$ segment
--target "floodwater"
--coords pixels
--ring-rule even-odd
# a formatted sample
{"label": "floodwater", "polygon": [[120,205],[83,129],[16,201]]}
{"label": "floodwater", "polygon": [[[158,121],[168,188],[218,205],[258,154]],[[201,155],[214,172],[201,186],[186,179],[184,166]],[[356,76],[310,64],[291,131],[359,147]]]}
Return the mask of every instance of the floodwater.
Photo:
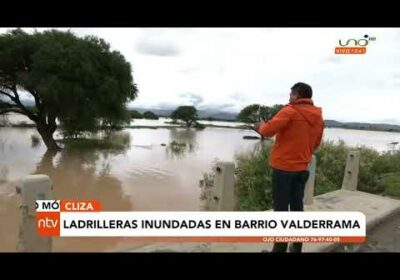
{"label": "floodwater", "polygon": [[[217,128],[209,128],[202,131],[180,128],[158,129],[126,129],[119,133],[129,136],[131,142],[126,149],[118,152],[100,151],[75,152],[64,150],[55,154],[47,151],[45,145],[41,142],[36,146],[32,146],[30,136],[36,133],[34,129],[26,128],[0,128],[0,251],[14,250],[16,242],[18,225],[18,198],[15,192],[15,186],[18,179],[29,174],[47,174],[54,183],[53,197],[59,199],[93,199],[101,201],[104,210],[113,211],[195,211],[199,209],[199,200],[200,190],[198,186],[203,173],[210,171],[213,161],[217,160],[232,161],[235,154],[252,148],[257,141],[251,140],[243,140],[242,137],[252,132],[241,130]],[[120,240],[114,238],[92,239],[64,238],[54,242],[54,251],[96,251],[111,250]],[[186,144],[183,149],[175,149],[169,145],[173,141]]]}
{"label": "floodwater", "polygon": [[[20,201],[15,192],[15,186],[18,179],[30,174],[47,174],[54,184],[53,199],[92,199],[101,201],[104,211],[199,211],[199,198],[200,190],[198,186],[203,173],[210,171],[214,160],[233,161],[236,154],[253,149],[258,140],[243,140],[244,135],[256,135],[252,131],[236,129],[218,128],[208,128],[200,130],[173,127],[155,129],[142,128],[138,129],[125,129],[117,133],[129,140],[126,148],[117,152],[92,150],[76,152],[64,150],[57,153],[48,152],[42,140],[36,145],[32,144],[31,136],[38,133],[32,128],[0,128],[0,251],[14,251],[17,243]],[[400,133],[378,132],[337,129],[325,129],[324,139],[336,141],[341,139],[351,146],[366,145],[381,151],[391,149],[389,143],[399,141]],[[136,245],[122,238],[54,238],[54,251],[104,251]],[[175,149],[169,144],[173,141],[186,144],[181,149]],[[131,125],[160,125],[159,121],[155,124],[141,120]]]}

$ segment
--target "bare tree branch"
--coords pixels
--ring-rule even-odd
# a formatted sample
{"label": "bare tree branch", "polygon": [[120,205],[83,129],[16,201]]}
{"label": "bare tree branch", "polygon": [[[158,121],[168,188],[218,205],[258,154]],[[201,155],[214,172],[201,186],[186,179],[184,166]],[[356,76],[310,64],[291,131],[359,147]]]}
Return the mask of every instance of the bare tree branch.
{"label": "bare tree branch", "polygon": [[0,105],[5,106],[8,108],[11,108],[16,107],[16,104],[12,104],[7,102],[1,101],[0,100]]}
{"label": "bare tree branch", "polygon": [[0,105],[4,107],[2,108],[0,108],[0,115],[2,115],[8,113],[13,112],[25,115],[27,114],[20,108],[15,104],[7,103],[9,102],[0,101]]}
{"label": "bare tree branch", "polygon": [[30,94],[34,97],[35,103],[36,106],[39,111],[41,112],[43,111],[43,107],[41,102],[40,101],[39,95],[37,94],[35,90],[31,89],[27,89]]}
{"label": "bare tree branch", "polygon": [[21,114],[26,115],[20,108],[3,108],[5,109],[0,109],[0,115],[1,115],[12,112]]}
{"label": "bare tree branch", "polygon": [[6,86],[3,85],[3,87],[13,91],[14,95],[13,97],[10,93],[5,92],[5,91],[0,89],[0,94],[2,94],[8,97],[14,102],[15,102],[14,106],[16,106],[21,109],[18,113],[22,113],[20,112],[22,111],[24,115],[25,115],[32,120],[35,121],[37,120],[37,117],[22,104],[19,98],[19,95],[17,91],[16,86],[12,87],[13,88]]}
{"label": "bare tree branch", "polygon": [[2,94],[8,97],[13,101],[15,102],[14,99],[16,97],[14,97],[10,94],[0,89],[0,94]]}
{"label": "bare tree branch", "polygon": [[[34,114],[23,105],[20,100],[16,85],[14,84],[12,88],[7,87],[5,88],[13,90],[14,96],[2,90],[0,90],[0,93],[5,95],[9,97],[12,101],[16,103],[16,105],[20,110],[17,111],[17,113],[20,113],[25,115],[30,119],[35,122],[37,121],[38,117]],[[23,113],[20,112],[22,111]]]}

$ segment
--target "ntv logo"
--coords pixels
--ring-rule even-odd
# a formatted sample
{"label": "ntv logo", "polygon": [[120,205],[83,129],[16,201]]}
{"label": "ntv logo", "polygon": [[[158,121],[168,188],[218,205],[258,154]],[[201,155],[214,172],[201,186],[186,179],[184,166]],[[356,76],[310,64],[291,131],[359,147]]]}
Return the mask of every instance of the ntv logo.
{"label": "ntv logo", "polygon": [[359,39],[349,39],[345,40],[339,39],[339,43],[340,47],[336,47],[335,50],[335,54],[364,54],[366,53],[366,49],[369,43],[375,41],[376,41],[376,37],[371,37],[368,35],[364,35],[363,38]]}

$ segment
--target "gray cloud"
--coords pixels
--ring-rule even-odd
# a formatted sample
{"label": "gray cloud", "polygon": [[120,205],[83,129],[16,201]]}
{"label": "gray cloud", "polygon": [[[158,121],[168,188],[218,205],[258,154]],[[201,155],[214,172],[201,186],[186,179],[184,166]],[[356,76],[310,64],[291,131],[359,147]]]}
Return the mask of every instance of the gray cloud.
{"label": "gray cloud", "polygon": [[184,93],[186,94],[181,94],[178,96],[189,99],[189,102],[196,106],[203,102],[204,100],[205,99],[201,96],[196,94],[190,93]]}
{"label": "gray cloud", "polygon": [[159,56],[176,56],[182,53],[182,52],[179,47],[169,42],[165,41],[161,41],[148,38],[142,38],[137,42],[135,47],[136,51],[143,54]]}
{"label": "gray cloud", "polygon": [[217,108],[224,109],[230,108],[235,106],[235,104],[231,103],[225,103],[217,106],[219,107]]}
{"label": "gray cloud", "polygon": [[236,93],[229,95],[229,98],[231,98],[235,100],[242,101],[245,99],[245,95],[242,94],[238,92],[234,92]]}
{"label": "gray cloud", "polygon": [[164,109],[168,110],[172,109],[176,109],[177,105],[173,103],[165,102],[158,102],[160,103],[155,103],[152,107],[156,108],[157,109]]}
{"label": "gray cloud", "polygon": [[228,109],[228,111],[236,111],[235,108],[236,105],[233,103],[224,103],[220,104],[211,104],[199,106],[199,109],[205,109],[214,110],[225,111],[223,110]]}
{"label": "gray cloud", "polygon": [[[195,104],[197,108],[210,106],[227,110],[240,109],[249,104],[258,103],[269,105],[287,102],[290,88],[297,81],[307,82],[313,87],[316,104],[322,107],[326,116],[333,119],[352,121],[363,121],[371,118],[371,111],[364,109],[373,106],[373,117],[377,119],[390,119],[398,115],[400,80],[399,64],[400,52],[397,47],[400,42],[400,29],[316,29],[290,28],[268,29],[218,28],[214,29],[160,28],[119,28],[76,29],[71,30],[79,35],[95,35],[105,39],[115,50],[119,50],[133,64],[135,81],[140,86],[141,92],[133,104],[139,104],[150,108],[155,106],[168,108],[183,105]],[[360,56],[336,56],[333,50],[339,38],[348,38],[369,33],[378,38],[366,55]],[[291,44],[294,40],[303,40],[309,43],[298,45],[294,53]],[[0,29],[0,33],[4,32],[8,29]]]}

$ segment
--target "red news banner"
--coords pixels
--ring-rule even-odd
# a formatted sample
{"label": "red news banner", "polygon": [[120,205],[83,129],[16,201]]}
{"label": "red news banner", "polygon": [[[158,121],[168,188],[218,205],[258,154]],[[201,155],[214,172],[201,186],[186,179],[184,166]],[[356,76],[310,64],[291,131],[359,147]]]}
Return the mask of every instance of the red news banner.
{"label": "red news banner", "polygon": [[42,236],[60,236],[60,223],[61,225],[60,214],[62,212],[98,212],[101,210],[101,206],[100,202],[93,200],[36,200],[36,210],[37,226],[38,234]]}
{"label": "red news banner", "polygon": [[366,223],[365,214],[358,212],[285,212],[259,211],[249,212],[134,212],[101,211],[101,203],[93,200],[37,200],[36,205],[38,234],[42,236],[81,237],[134,237],[141,241],[182,242],[246,242],[250,243],[275,242],[300,242],[321,243],[325,242],[358,243],[366,242]]}

